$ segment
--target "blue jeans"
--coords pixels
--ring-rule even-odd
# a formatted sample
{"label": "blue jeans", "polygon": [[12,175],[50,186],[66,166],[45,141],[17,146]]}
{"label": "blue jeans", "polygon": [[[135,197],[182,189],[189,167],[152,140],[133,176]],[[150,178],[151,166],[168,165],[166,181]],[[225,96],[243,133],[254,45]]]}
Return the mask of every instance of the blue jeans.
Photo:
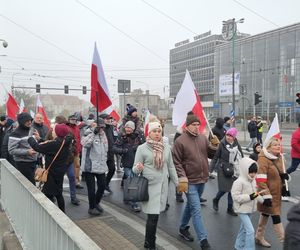
{"label": "blue jeans", "polygon": [[289,174],[295,171],[300,163],[300,159],[298,158],[292,158],[291,166],[288,168],[286,172]]}
{"label": "blue jeans", "polygon": [[255,250],[254,231],[254,229],[250,218],[250,214],[246,214],[240,213],[239,216],[241,220],[241,222],[240,229],[235,242],[235,249],[240,250]]}
{"label": "blue jeans", "polygon": [[70,194],[71,199],[75,199],[76,197],[76,181],[74,168],[73,161],[68,167],[67,172],[67,176],[69,180],[69,184]]}
{"label": "blue jeans", "polygon": [[[231,192],[228,192],[228,209],[232,209],[233,205],[233,200],[231,194]],[[222,191],[218,191],[218,193],[217,193],[215,198],[218,200],[220,200],[220,198],[227,192]]]}
{"label": "blue jeans", "polygon": [[204,186],[205,184],[201,183],[203,184],[189,184],[188,188],[188,192],[186,193],[187,201],[185,208],[182,215],[180,228],[183,229],[187,226],[189,222],[192,216],[192,220],[195,231],[197,235],[198,240],[201,241],[204,239],[207,239],[207,233],[203,225],[201,211],[200,198],[204,190]]}

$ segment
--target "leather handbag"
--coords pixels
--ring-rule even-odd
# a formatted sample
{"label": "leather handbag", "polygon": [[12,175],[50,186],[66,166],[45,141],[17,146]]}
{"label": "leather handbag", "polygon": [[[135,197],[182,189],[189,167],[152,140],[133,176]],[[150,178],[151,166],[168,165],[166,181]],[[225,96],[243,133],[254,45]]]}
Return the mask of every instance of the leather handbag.
{"label": "leather handbag", "polygon": [[141,175],[135,175],[133,176],[128,178],[124,180],[124,187],[123,192],[124,196],[123,197],[124,201],[139,202],[148,201],[149,199],[148,186],[148,179],[144,177]]}
{"label": "leather handbag", "polygon": [[48,177],[48,173],[53,163],[61,151],[64,145],[65,141],[64,139],[58,151],[50,164],[48,168],[44,168],[40,167],[36,168],[35,172],[35,176],[34,177],[35,181],[40,183],[39,186],[47,182]]}

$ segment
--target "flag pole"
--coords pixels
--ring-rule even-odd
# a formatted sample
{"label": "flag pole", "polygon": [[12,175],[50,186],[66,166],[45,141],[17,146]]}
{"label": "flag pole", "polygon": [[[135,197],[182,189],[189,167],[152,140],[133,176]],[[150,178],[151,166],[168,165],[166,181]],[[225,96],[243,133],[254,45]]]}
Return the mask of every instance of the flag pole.
{"label": "flag pole", "polygon": [[99,110],[98,105],[99,107],[98,103],[99,105],[98,101],[99,103],[98,96],[98,91],[96,91],[96,113],[97,121],[96,119],[97,123],[97,126],[99,126],[99,116],[98,112]]}
{"label": "flag pole", "polygon": [[[281,153],[282,161],[283,172],[286,173],[285,161],[283,153]],[[286,191],[289,191],[288,184],[287,180],[285,180]]]}
{"label": "flag pole", "polygon": [[203,115],[206,121],[207,127],[208,125],[209,133],[210,133],[213,138],[214,136],[214,135],[212,131],[208,121],[205,113],[203,109]]}

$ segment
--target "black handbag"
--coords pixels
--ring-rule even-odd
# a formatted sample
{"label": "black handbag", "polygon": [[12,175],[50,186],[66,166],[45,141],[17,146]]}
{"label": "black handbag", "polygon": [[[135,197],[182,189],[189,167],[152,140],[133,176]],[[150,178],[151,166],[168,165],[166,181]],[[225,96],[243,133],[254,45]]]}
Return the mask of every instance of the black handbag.
{"label": "black handbag", "polygon": [[144,177],[141,175],[135,175],[133,176],[128,178],[124,180],[123,197],[124,201],[140,202],[149,200],[148,185],[148,179]]}
{"label": "black handbag", "polygon": [[232,177],[234,174],[234,168],[233,164],[232,164],[228,162],[222,161],[224,162],[221,162],[219,166],[220,166],[223,172],[225,177]]}

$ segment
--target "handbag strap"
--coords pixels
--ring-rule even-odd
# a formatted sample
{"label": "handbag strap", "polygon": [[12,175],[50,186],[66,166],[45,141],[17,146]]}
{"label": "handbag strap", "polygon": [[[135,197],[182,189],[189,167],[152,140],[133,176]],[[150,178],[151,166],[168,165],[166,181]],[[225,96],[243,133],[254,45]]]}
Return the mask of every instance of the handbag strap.
{"label": "handbag strap", "polygon": [[47,170],[45,171],[49,171],[49,170],[51,167],[53,163],[54,162],[61,151],[64,145],[65,141],[64,139],[58,151],[54,157]]}

